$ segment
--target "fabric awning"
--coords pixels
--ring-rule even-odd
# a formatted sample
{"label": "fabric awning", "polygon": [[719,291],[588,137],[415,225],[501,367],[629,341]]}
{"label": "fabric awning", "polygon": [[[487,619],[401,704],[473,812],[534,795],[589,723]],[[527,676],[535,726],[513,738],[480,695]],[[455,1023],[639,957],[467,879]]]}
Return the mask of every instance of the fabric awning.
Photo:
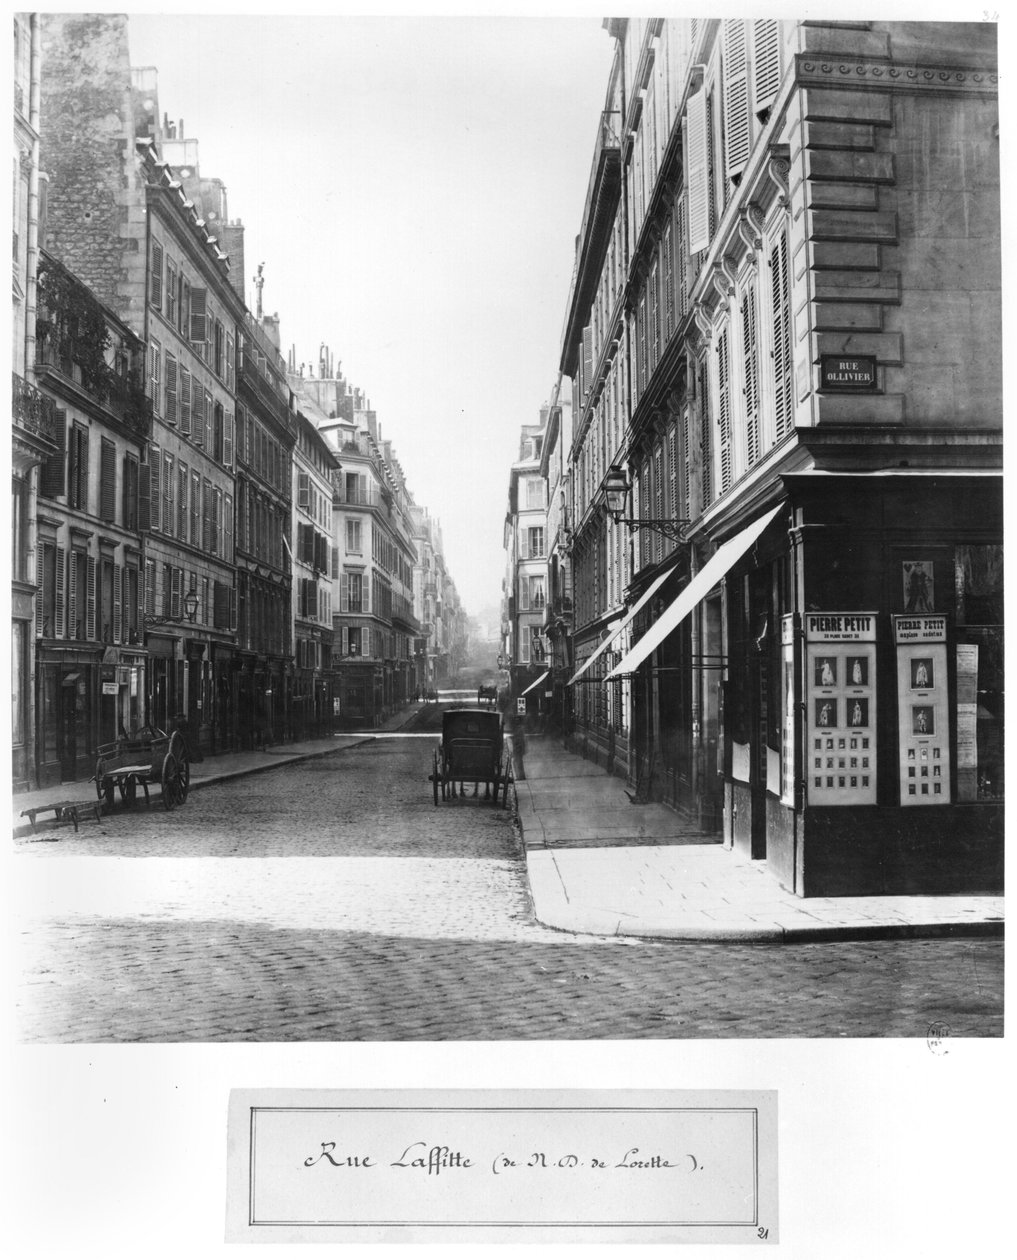
{"label": "fabric awning", "polygon": [[680,593],[664,613],[606,677],[605,681],[633,672],[663,640],[667,638],[688,615],[717,584],[784,508],[782,503],[755,521],[721,546],[713,556]]}
{"label": "fabric awning", "polygon": [[547,678],[550,672],[549,669],[543,673],[520,694],[524,696],[534,689]]}
{"label": "fabric awning", "polygon": [[598,647],[576,671],[566,685],[573,685],[599,657],[628,625],[657,590],[672,573],[674,567],[673,563],[666,571],[656,577],[629,611],[620,620],[609,627],[609,632]]}

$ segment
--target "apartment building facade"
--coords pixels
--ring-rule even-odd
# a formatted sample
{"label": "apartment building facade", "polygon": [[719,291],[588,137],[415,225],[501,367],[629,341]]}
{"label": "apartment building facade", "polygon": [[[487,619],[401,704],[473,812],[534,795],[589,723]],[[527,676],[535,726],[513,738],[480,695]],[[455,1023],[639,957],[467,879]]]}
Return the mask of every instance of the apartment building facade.
{"label": "apartment building facade", "polygon": [[503,660],[509,672],[511,696],[524,701],[527,713],[539,714],[548,712],[546,692],[550,670],[545,633],[548,569],[547,527],[547,483],[541,473],[541,460],[549,408],[544,408],[540,423],[521,427],[519,457],[511,466],[504,529],[506,560],[503,606]]}
{"label": "apartment building facade", "polygon": [[[609,258],[592,180],[562,362],[574,382],[577,416],[573,468],[578,526],[589,512],[609,537],[615,516],[634,521],[624,538],[632,573],[623,605],[601,600],[604,618],[624,610],[606,637],[603,703],[628,683],[629,777],[646,794],[668,801],[700,827],[722,826],[725,842],[758,859],[799,895],[931,891],[998,887],[1002,867],[1002,560],[998,114],[995,29],[986,24],[619,19],[608,26],[616,44],[618,204],[625,208],[621,320],[613,320]],[[622,436],[611,441],[611,373],[620,358],[628,365]],[[577,661],[594,644],[577,606]],[[607,440],[589,453],[580,436],[599,422]],[[608,260],[587,280],[583,252]]]}

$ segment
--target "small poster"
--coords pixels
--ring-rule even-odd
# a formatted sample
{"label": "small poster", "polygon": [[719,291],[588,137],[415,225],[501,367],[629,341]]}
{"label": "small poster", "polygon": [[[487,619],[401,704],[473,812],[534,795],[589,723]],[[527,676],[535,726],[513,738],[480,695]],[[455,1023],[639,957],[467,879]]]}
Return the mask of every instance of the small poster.
{"label": "small poster", "polygon": [[933,612],[935,607],[934,592],[934,568],[932,560],[915,560],[903,562],[903,591],[905,612],[911,614]]}

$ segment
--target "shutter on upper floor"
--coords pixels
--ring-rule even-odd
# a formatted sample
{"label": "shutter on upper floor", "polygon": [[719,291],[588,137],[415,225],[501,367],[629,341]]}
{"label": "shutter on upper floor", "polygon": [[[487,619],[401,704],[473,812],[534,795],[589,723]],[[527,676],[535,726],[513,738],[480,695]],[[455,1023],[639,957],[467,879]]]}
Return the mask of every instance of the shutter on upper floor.
{"label": "shutter on upper floor", "polygon": [[54,434],[57,444],[57,451],[42,464],[39,484],[39,493],[52,499],[66,494],[67,426],[67,413],[65,409],[56,408],[54,412],[55,420],[55,430]]}
{"label": "shutter on upper floor", "polygon": [[159,446],[151,445],[149,455],[149,514],[150,528],[156,530],[161,529],[161,472],[162,458]]}
{"label": "shutter on upper floor", "polygon": [[584,396],[592,388],[593,362],[593,330],[592,325],[587,325],[584,329],[582,334],[583,346],[583,365],[582,392]]}
{"label": "shutter on upper floor", "polygon": [[55,637],[65,633],[65,620],[66,610],[65,591],[66,561],[67,553],[63,547],[56,546],[55,579],[54,624],[52,633]]}
{"label": "shutter on upper floor", "polygon": [[751,467],[758,461],[761,451],[757,329],[755,290],[751,287],[745,294],[742,304],[743,358],[746,437],[746,457],[747,467]]}
{"label": "shutter on upper floor", "polygon": [[703,87],[688,97],[686,124],[688,162],[687,171],[688,225],[690,253],[695,253],[708,248],[710,239],[709,230],[709,179],[706,93]]}
{"label": "shutter on upper floor", "polygon": [[751,24],[753,78],[753,109],[757,117],[763,114],[773,105],[781,79],[782,68],[781,56],[780,28],[777,19],[754,20]]}
{"label": "shutter on upper floor", "polygon": [[730,387],[729,337],[726,327],[719,337],[717,354],[718,372],[718,458],[720,474],[719,492],[723,494],[732,484],[733,472],[732,443],[732,427]]}
{"label": "shutter on upper floor", "polygon": [[150,295],[151,305],[161,311],[163,302],[164,272],[164,253],[162,245],[153,238],[151,250],[151,276]]}
{"label": "shutter on upper floor", "polygon": [[175,426],[178,421],[178,377],[177,362],[174,356],[167,353],[165,359],[165,403],[164,407],[166,423]]}
{"label": "shutter on upper floor", "polygon": [[113,613],[112,638],[114,643],[126,642],[128,637],[125,631],[124,621],[125,589],[125,572],[123,566],[119,564],[113,564]]}
{"label": "shutter on upper floor", "polygon": [[793,423],[793,374],[792,367],[788,251],[787,230],[777,237],[770,255],[772,308],[773,358],[773,373],[775,404],[775,437],[778,442],[790,431]]}
{"label": "shutter on upper floor", "polygon": [[740,20],[728,19],[723,22],[723,71],[725,168],[727,179],[737,179],[744,170],[748,158],[750,138],[748,98],[748,75],[746,23]]}
{"label": "shutter on upper floor", "polygon": [[115,518],[116,494],[116,445],[107,438],[102,438],[100,448],[100,518],[106,522],[113,522]]}
{"label": "shutter on upper floor", "polygon": [[189,340],[193,343],[203,344],[207,338],[206,302],[207,294],[205,288],[192,287],[190,295],[190,317]]}

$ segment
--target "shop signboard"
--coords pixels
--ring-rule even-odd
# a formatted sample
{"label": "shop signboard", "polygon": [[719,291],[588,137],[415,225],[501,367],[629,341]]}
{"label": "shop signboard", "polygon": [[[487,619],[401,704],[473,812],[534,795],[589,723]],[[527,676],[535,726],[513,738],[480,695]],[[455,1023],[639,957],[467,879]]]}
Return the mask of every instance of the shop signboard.
{"label": "shop signboard", "polygon": [[876,614],[864,612],[819,612],[806,614],[807,721],[808,735],[807,771],[808,801],[814,805],[847,805],[876,803]]}
{"label": "shop signboard", "polygon": [[928,806],[949,804],[951,800],[946,641],[946,620],[943,616],[906,614],[894,617],[897,668],[900,801],[902,806]]}

